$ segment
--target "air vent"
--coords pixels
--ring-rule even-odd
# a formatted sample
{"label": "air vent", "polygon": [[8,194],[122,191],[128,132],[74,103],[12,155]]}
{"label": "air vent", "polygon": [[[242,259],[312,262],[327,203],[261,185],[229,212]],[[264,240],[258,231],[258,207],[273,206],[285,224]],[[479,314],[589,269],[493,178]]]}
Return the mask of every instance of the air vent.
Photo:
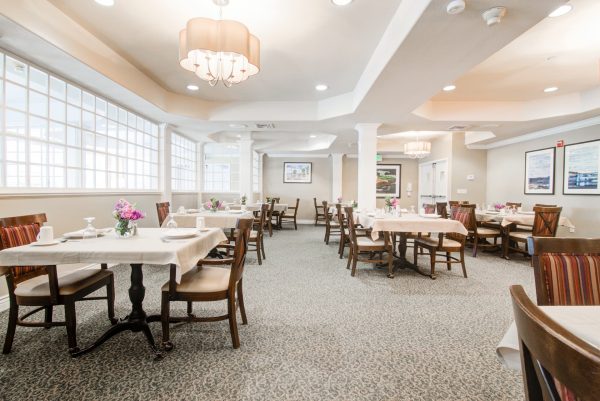
{"label": "air vent", "polygon": [[470,128],[470,126],[466,125],[456,125],[449,127],[448,130],[453,131],[464,131]]}
{"label": "air vent", "polygon": [[272,123],[257,123],[256,126],[257,129],[274,129],[275,127],[276,126]]}

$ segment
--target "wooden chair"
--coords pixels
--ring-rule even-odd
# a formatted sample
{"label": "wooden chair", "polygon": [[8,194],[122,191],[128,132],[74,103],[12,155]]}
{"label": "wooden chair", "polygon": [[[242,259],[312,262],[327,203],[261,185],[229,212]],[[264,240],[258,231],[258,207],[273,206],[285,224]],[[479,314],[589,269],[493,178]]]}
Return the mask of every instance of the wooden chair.
{"label": "wooden chair", "polygon": [[[373,240],[368,236],[364,236],[358,235],[356,227],[353,218],[353,207],[344,207],[346,218],[348,225],[348,229],[350,236],[350,240],[351,244],[350,248],[349,261],[352,265],[351,276],[355,277],[356,273],[357,262],[372,263],[387,263],[388,267],[388,277],[393,279],[393,248],[390,240],[390,236],[388,232],[384,232],[384,239]],[[377,259],[373,258],[374,254],[378,254],[381,256]],[[361,256],[367,254],[370,256],[362,259]],[[384,260],[383,253],[387,253],[387,256]]]}
{"label": "wooden chair", "polygon": [[[176,265],[171,265],[169,281],[162,286],[161,313],[163,347],[168,351],[174,347],[170,340],[170,328],[169,323],[184,322],[211,322],[223,320],[229,320],[233,348],[239,348],[240,344],[237,323],[237,311],[239,306],[243,325],[248,324],[244,306],[242,284],[245,259],[253,219],[239,219],[238,224],[239,234],[236,238],[235,245],[228,245],[234,248],[233,257],[221,259],[205,259],[198,262],[198,266],[183,275],[179,284],[176,281]],[[227,301],[227,314],[214,317],[198,317],[192,314],[192,303],[197,302],[212,302],[215,301]],[[170,316],[170,302],[187,302],[187,316]],[[230,269],[222,267],[227,265],[231,265]]]}
{"label": "wooden chair", "polygon": [[313,198],[315,210],[315,226],[317,226],[319,221],[321,221],[326,222],[325,215],[323,211],[323,205],[319,206],[317,203],[317,199]]}
{"label": "wooden chair", "polygon": [[[464,278],[467,278],[465,263],[464,253],[466,241],[466,236],[458,233],[439,233],[437,238],[431,237],[432,236],[415,238],[414,243],[413,263],[417,266],[417,255],[419,250],[427,249],[430,257],[430,278],[436,279],[435,268],[436,263],[445,263],[448,270],[451,270],[451,265],[455,263],[460,263],[462,268]],[[468,229],[472,217],[471,213],[473,209],[469,207],[462,206],[458,206],[456,217]],[[459,253],[459,258],[452,256],[452,253]],[[438,259],[438,256],[445,256],[445,259]]]}
{"label": "wooden chair", "polygon": [[165,219],[168,217],[170,209],[170,203],[168,202],[162,202],[160,203],[156,203],[157,212],[158,216],[159,227],[161,227]]}
{"label": "wooden chair", "polygon": [[[513,223],[506,227],[504,242],[504,258],[509,259],[509,254],[511,251],[520,253],[526,256],[530,254],[527,245],[529,237],[555,237],[558,227],[562,207],[546,207],[534,206],[535,217],[531,231],[515,231],[516,224]],[[521,248],[519,244],[523,244],[525,248]]]}
{"label": "wooden chair", "polygon": [[[486,249],[493,248],[501,250],[500,246],[498,244],[498,239],[504,237],[501,229],[479,225],[477,223],[475,211],[476,205],[471,205],[465,204],[460,206],[461,210],[468,209],[469,216],[468,220],[462,221],[465,226],[469,231],[469,236],[473,242],[473,251],[472,256],[476,257],[479,249],[482,248]],[[462,212],[460,211],[454,216],[457,221],[463,217],[457,215]],[[493,239],[493,244],[488,243],[486,239]]]}
{"label": "wooden chair", "polygon": [[273,233],[273,219],[274,207],[275,203],[276,203],[274,198],[273,197],[270,201],[269,206],[269,210],[266,218],[265,225],[269,232],[269,237],[272,237]]}
{"label": "wooden chair", "polygon": [[[253,245],[254,249],[250,248],[247,250],[255,250],[257,253],[257,258],[259,265],[262,265],[262,259],[266,259],[264,247],[264,229],[266,217],[269,212],[269,204],[263,204],[259,213],[258,219],[254,220],[253,224],[253,228],[250,234],[249,241],[249,245]],[[239,230],[236,234],[239,235]]]}
{"label": "wooden chair", "polygon": [[531,301],[521,286],[511,286],[510,290],[513,306],[513,311],[519,339],[522,371],[526,401],[591,401],[600,400],[600,350],[572,333],[554,321]]}
{"label": "wooden chair", "polygon": [[[3,354],[8,354],[11,350],[14,337],[17,326],[38,327],[50,328],[56,326],[66,326],[68,341],[69,353],[80,351],[77,345],[75,302],[81,301],[107,299],[108,317],[112,324],[118,323],[114,316],[114,282],[113,273],[107,269],[107,265],[103,264],[100,269],[83,269],[71,270],[67,273],[54,266],[0,267],[0,276],[5,275],[7,280],[9,299],[9,309],[7,333],[3,349]],[[45,214],[36,214],[14,217],[0,218],[0,250],[28,244],[36,241],[36,237],[42,224],[47,221]],[[65,322],[60,322],[53,321],[53,306],[63,305],[65,310]],[[25,319],[42,310],[46,311],[44,322],[36,321],[25,321]],[[102,287],[106,287],[108,294],[104,297],[86,297]],[[19,317],[19,306],[38,307]]]}
{"label": "wooden chair", "polygon": [[325,219],[326,227],[324,239],[325,243],[329,245],[331,235],[341,235],[341,228],[340,223],[334,220],[334,216],[329,212],[328,205],[327,201],[322,201],[323,207],[324,212],[325,210]]}
{"label": "wooden chair", "polygon": [[522,203],[518,202],[506,202],[505,206],[508,208],[518,208],[522,206]]}
{"label": "wooden chair", "polygon": [[441,216],[442,218],[446,219],[448,218],[447,203],[445,202],[437,202],[436,204],[436,208],[437,214]]}
{"label": "wooden chair", "polygon": [[295,231],[296,229],[297,231],[297,216],[300,199],[298,198],[297,197],[295,207],[288,207],[288,211],[293,211],[293,214],[287,214],[287,212],[284,212],[280,215],[279,220],[279,225],[281,228],[284,223],[293,223]]}
{"label": "wooden chair", "polygon": [[529,247],[532,252],[532,260],[534,271],[537,300],[538,305],[600,305],[600,239],[531,237]]}
{"label": "wooden chair", "polygon": [[350,244],[350,238],[348,225],[347,220],[342,209],[341,204],[336,204],[337,218],[340,225],[340,240],[338,253],[341,260],[344,254],[346,244]]}
{"label": "wooden chair", "polygon": [[555,205],[547,204],[535,204],[534,207],[557,207],[557,205],[553,204]]}

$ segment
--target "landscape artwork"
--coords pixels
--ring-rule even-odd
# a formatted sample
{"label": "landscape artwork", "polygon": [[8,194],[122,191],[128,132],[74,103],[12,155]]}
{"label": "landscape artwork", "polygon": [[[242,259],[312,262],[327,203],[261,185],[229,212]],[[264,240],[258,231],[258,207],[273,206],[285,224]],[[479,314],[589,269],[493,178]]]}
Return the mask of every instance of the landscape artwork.
{"label": "landscape artwork", "polygon": [[308,162],[284,162],[284,174],[283,183],[312,183],[312,163]]}
{"label": "landscape artwork", "polygon": [[525,194],[554,194],[555,153],[555,148],[548,148],[539,150],[531,151],[525,153]]}
{"label": "landscape artwork", "polygon": [[400,181],[401,165],[377,165],[376,192],[377,197],[383,197],[390,196],[400,198]]}
{"label": "landscape artwork", "polygon": [[600,189],[598,185],[598,176],[600,168],[600,140],[567,145],[565,146],[564,167],[564,175],[563,194],[596,195],[600,194]]}

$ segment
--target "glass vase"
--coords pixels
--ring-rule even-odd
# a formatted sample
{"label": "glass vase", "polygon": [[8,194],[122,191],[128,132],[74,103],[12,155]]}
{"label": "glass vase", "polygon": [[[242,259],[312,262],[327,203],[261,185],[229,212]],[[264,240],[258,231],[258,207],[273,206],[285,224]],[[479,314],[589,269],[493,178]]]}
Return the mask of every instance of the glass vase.
{"label": "glass vase", "polygon": [[115,226],[115,233],[118,238],[129,238],[135,235],[136,229],[136,225],[133,221],[129,220],[119,220]]}

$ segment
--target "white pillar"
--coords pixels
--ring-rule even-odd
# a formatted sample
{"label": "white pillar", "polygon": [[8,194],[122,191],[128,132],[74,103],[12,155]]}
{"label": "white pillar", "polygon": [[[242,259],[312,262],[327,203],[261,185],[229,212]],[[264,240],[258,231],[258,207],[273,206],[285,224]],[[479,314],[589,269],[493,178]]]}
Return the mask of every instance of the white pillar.
{"label": "white pillar", "polygon": [[264,198],[264,193],[263,189],[264,179],[264,153],[259,153],[259,182],[258,191],[260,195],[259,196],[259,200],[265,199]]}
{"label": "white pillar", "polygon": [[197,209],[202,205],[202,199],[204,188],[204,143],[199,141],[196,145],[196,180],[197,202]]}
{"label": "white pillar", "polygon": [[343,173],[343,160],[344,154],[340,153],[331,153],[332,165],[332,180],[331,195],[330,200],[334,201],[339,197],[343,197],[343,189],[342,185]]}
{"label": "white pillar", "polygon": [[356,129],[358,132],[358,206],[362,209],[376,209],[376,168],[377,164],[376,160],[377,148],[377,129],[382,124],[376,123],[368,123],[366,124],[357,124]]}
{"label": "white pillar", "polygon": [[160,158],[161,172],[160,176],[162,193],[161,194],[161,201],[166,202],[170,202],[172,207],[174,206],[172,203],[172,176],[171,143],[172,127],[169,125],[164,123],[159,125],[159,138],[161,147]]}
{"label": "white pillar", "polygon": [[239,165],[240,173],[239,171],[240,183],[240,197],[246,194],[248,203],[254,202],[253,189],[253,142],[251,138],[251,133],[244,133],[239,141],[240,161]]}

